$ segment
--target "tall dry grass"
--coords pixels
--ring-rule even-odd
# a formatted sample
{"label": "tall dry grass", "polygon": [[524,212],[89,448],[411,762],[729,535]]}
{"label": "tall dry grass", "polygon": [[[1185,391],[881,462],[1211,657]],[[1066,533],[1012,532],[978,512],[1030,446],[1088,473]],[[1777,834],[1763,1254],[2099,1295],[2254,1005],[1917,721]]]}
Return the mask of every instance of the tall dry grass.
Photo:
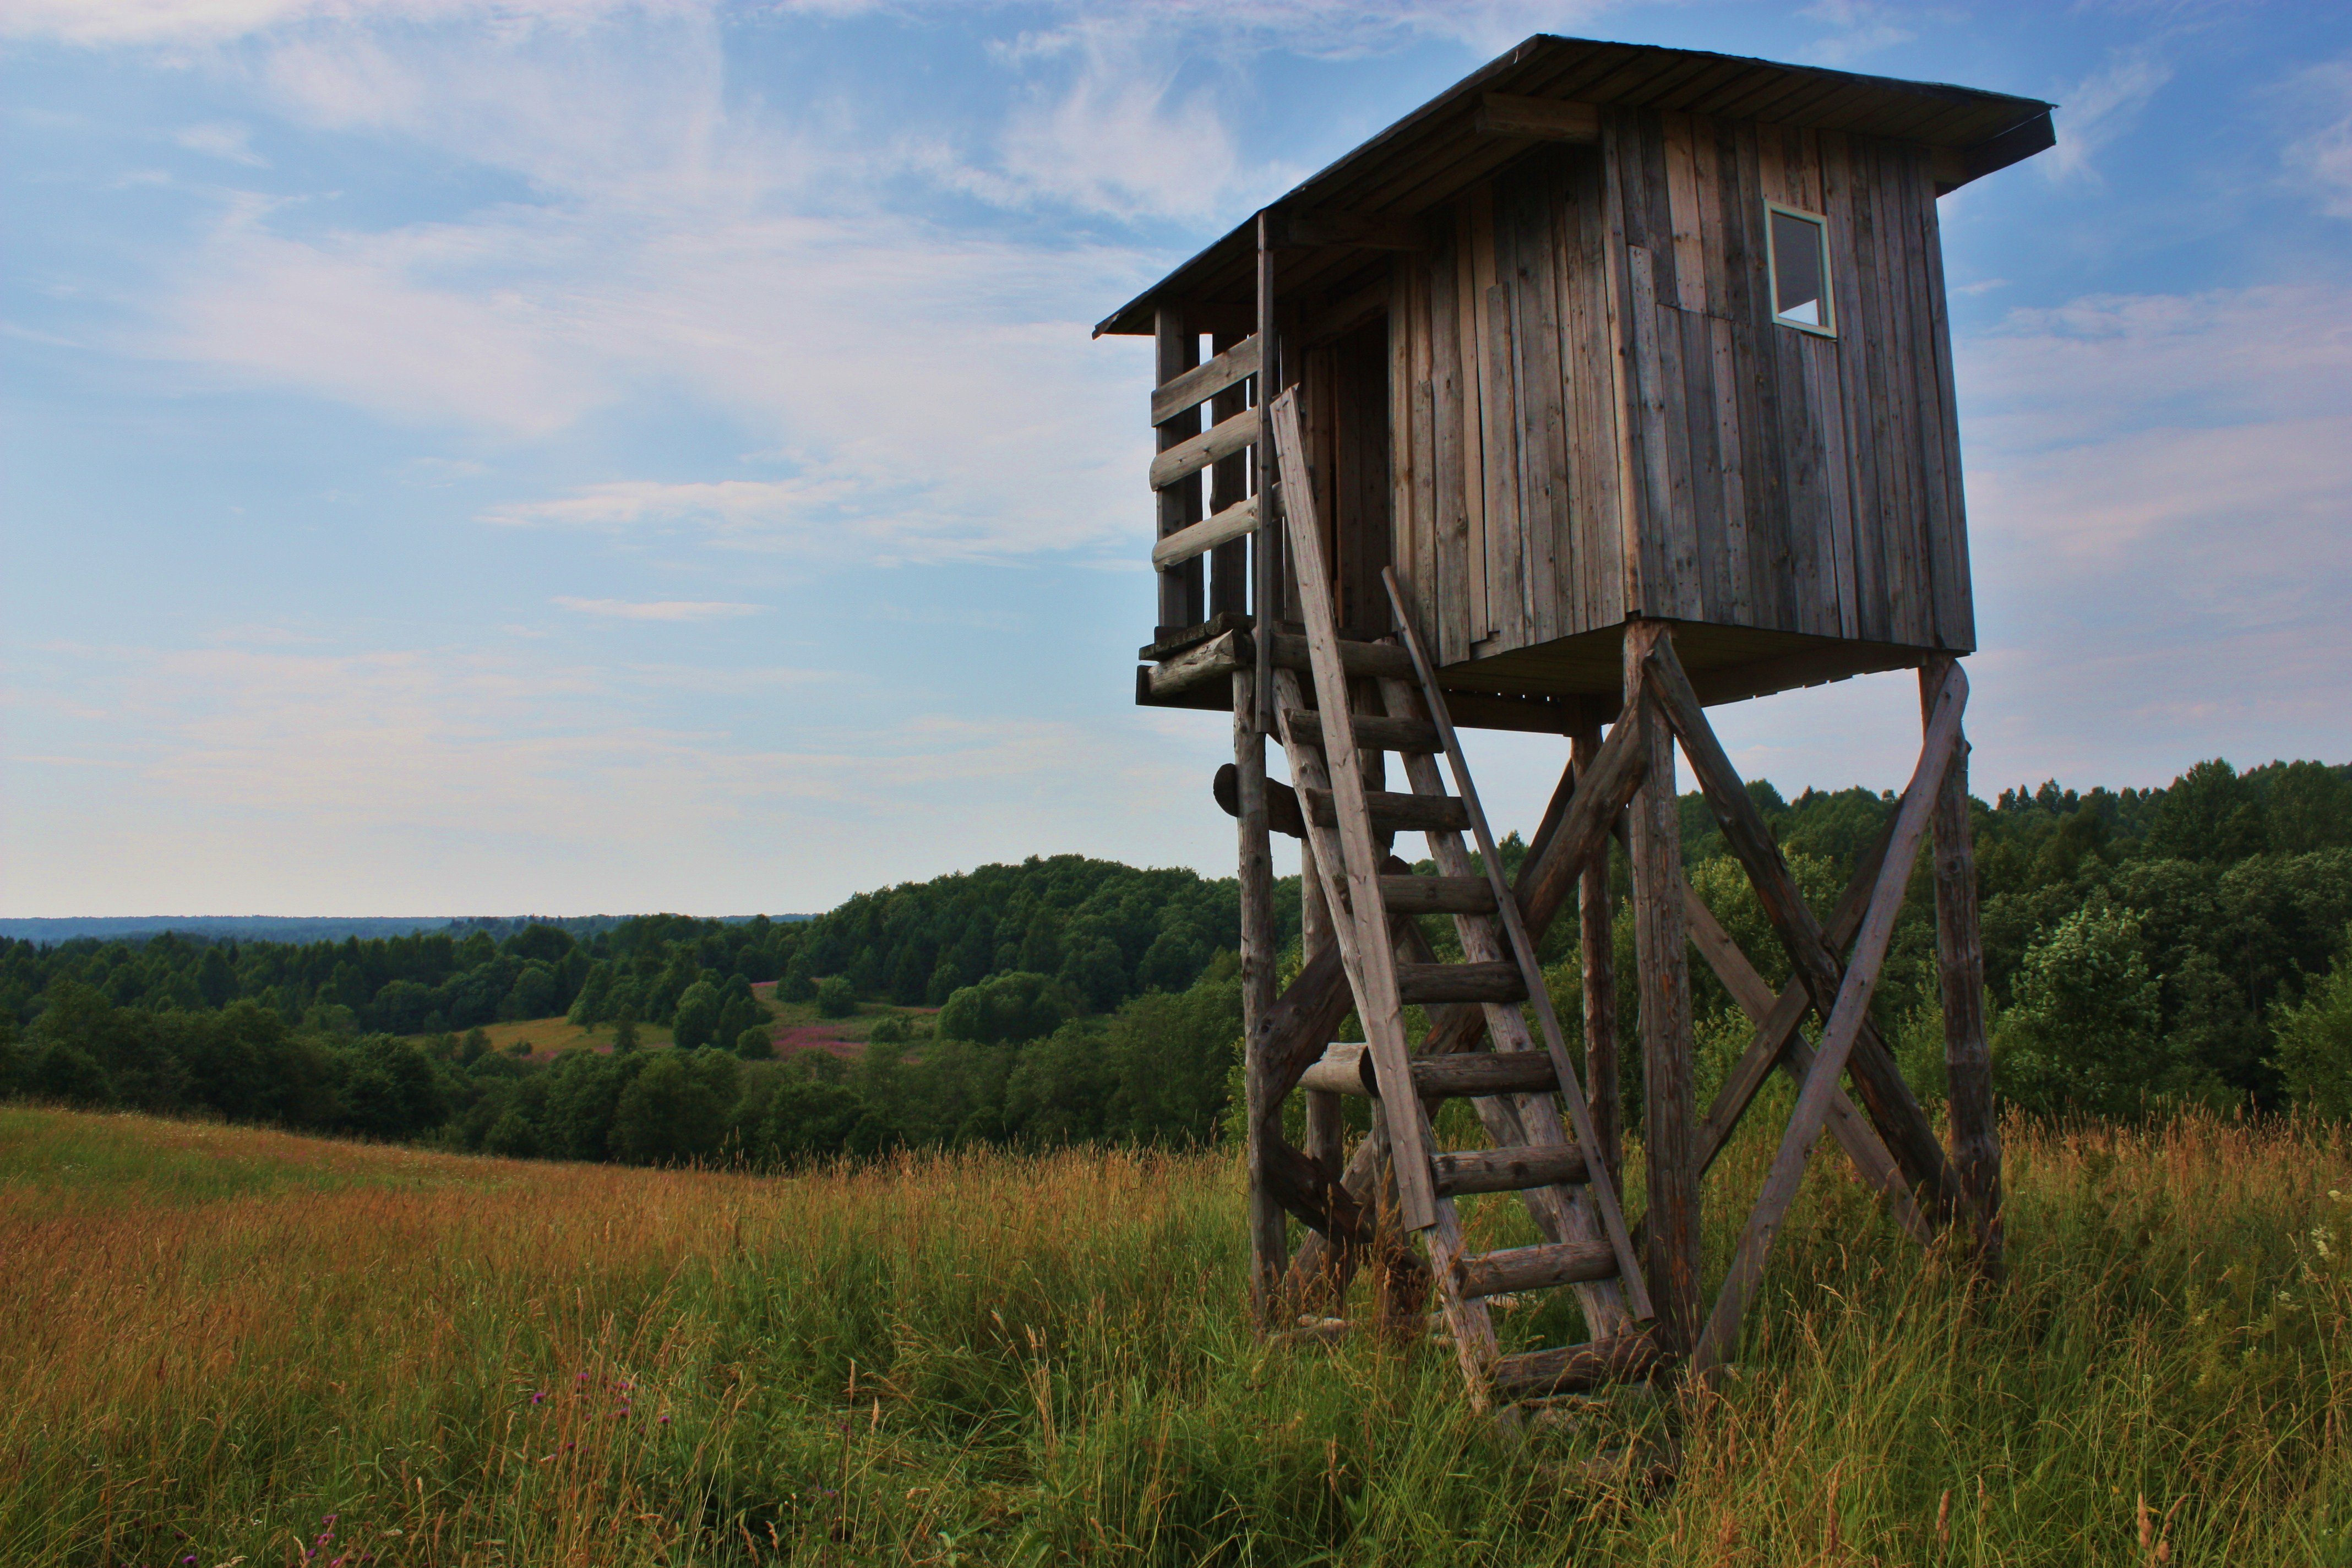
{"label": "tall dry grass", "polygon": [[[1421,1346],[1262,1346],[1243,1325],[1237,1177],[1222,1154],[961,1154],[787,1179],[459,1159],[124,1117],[0,1109],[0,1563],[220,1564],[1163,1561],[1168,1563],[2352,1563],[2352,1476],[2343,1454],[2347,1307],[2349,1148],[2333,1129],[2191,1119],[2143,1131],[2010,1130],[2011,1279],[1993,1291],[1893,1237],[1833,1169],[1820,1171],[1787,1231],[1738,1377],[1677,1413],[1633,1398],[1517,1438],[1464,1411],[1449,1355]],[[1769,1147],[1739,1145],[1711,1186],[1710,1245],[1720,1258]],[[1661,1494],[1594,1458],[1658,1440],[1675,1429],[1682,1479]],[[1518,1338],[1575,1332],[1570,1313],[1512,1315]],[[1498,1241],[1517,1234],[1507,1205],[1484,1203],[1470,1223]]]}

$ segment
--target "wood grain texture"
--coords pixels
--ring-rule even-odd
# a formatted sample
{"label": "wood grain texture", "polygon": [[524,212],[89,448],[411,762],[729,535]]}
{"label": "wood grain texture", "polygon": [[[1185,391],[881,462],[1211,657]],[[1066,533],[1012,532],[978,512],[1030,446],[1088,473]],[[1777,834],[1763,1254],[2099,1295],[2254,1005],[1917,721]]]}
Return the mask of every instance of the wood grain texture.
{"label": "wood grain texture", "polygon": [[1266,818],[1265,738],[1255,721],[1254,674],[1241,671],[1234,673],[1234,729],[1238,786],[1237,834],[1244,1042],[1245,1155],[1249,1179],[1248,1231],[1251,1252],[1251,1296],[1256,1320],[1262,1327],[1276,1327],[1285,1316],[1282,1283],[1287,1261],[1287,1232],[1273,1172],[1284,1093],[1270,1026],[1279,955],[1272,906],[1272,862]]}
{"label": "wood grain texture", "polygon": [[[1614,901],[1605,848],[1586,865],[1578,879],[1579,940],[1586,1089],[1602,1160],[1614,1185],[1622,1181],[1622,1119],[1614,950]],[[1601,745],[1598,726],[1580,731],[1572,741],[1573,770],[1580,778],[1592,768]]]}
{"label": "wood grain texture", "polygon": [[1705,1373],[1729,1358],[1748,1309],[1752,1304],[1773,1239],[1801,1183],[1807,1156],[1825,1121],[1832,1091],[1860,1035],[1903,900],[1906,884],[1948,766],[1957,752],[1966,684],[1956,665],[1946,671],[1934,704],[1919,763],[1903,795],[1880,874],[1844,971],[1814,1062],[1808,1071],[1790,1121],[1741,1235],[1719,1295],[1692,1359],[1695,1370]]}
{"label": "wood grain texture", "polygon": [[[1952,1142],[1952,1163],[1970,1208],[1978,1264],[1988,1278],[2000,1278],[2003,1266],[2001,1156],[1984,1008],[1983,954],[1969,816],[1967,747],[1964,735],[1958,740],[1937,798],[1933,819],[1939,991],[1945,1026],[1948,1111]],[[1932,718],[1935,698],[1956,662],[1939,656],[1921,668],[1922,710]]]}
{"label": "wood grain texture", "polygon": [[[1777,845],[1706,721],[1685,673],[1667,647],[1649,660],[1646,674],[1661,709],[1673,724],[1729,847],[1739,859],[1815,1008],[1826,1018],[1842,989],[1845,964],[1800,894]],[[1852,1052],[1856,1085],[1877,1131],[1903,1165],[1906,1178],[1921,1191],[1939,1224],[1962,1198],[1935,1131],[1865,1015],[1855,1025],[1862,1045]]]}
{"label": "wood grain texture", "polygon": [[[1648,1194],[1647,1285],[1658,1319],[1654,1331],[1662,1348],[1681,1352],[1693,1344],[1699,1323],[1701,1199],[1695,1145],[1696,1120],[1692,1036],[1674,735],[1665,719],[1645,700],[1620,723],[1637,734],[1644,761],[1644,780],[1631,802],[1629,841],[1639,985],[1637,1005],[1644,1068],[1644,1184]],[[1654,647],[1671,645],[1671,633],[1662,622],[1630,623],[1625,640],[1628,689],[1646,688],[1645,662]]]}
{"label": "wood grain texture", "polygon": [[[1727,1076],[1700,1128],[1698,1159],[1702,1174],[1713,1165],[1765,1076],[1776,1067],[1801,1085],[1813,1058],[1796,1030],[1811,1009],[1803,987],[1792,985],[1786,995],[1776,995],[1695,891],[1685,887],[1686,922],[1694,943],[1759,1031],[1755,1040]],[[1933,1234],[1910,1194],[1896,1162],[1841,1089],[1833,1092],[1826,1124],[1865,1184],[1880,1194],[1895,1223],[1922,1246],[1931,1241]],[[1861,911],[1858,899],[1843,935],[1849,937]],[[1875,874],[1875,861],[1870,877],[1856,879],[1864,897]],[[1832,940],[1841,939],[1833,921]]]}
{"label": "wood grain texture", "polygon": [[[1207,619],[1204,568],[1189,564],[1194,552],[1163,555],[1167,540],[1196,524],[1202,517],[1201,484],[1171,482],[1167,487],[1156,486],[1159,542],[1153,551],[1153,565],[1160,573],[1160,626],[1191,626]],[[1190,374],[1200,359],[1200,334],[1187,325],[1181,306],[1169,306],[1159,310],[1155,336],[1155,363],[1158,380],[1163,386]],[[1155,441],[1163,456],[1199,436],[1200,421],[1197,413],[1172,411],[1163,419],[1159,413],[1155,393]]]}
{"label": "wood grain texture", "polygon": [[[1389,1100],[1399,1103],[1410,1096],[1407,1044],[1403,1036],[1396,973],[1376,888],[1381,861],[1370,837],[1370,815],[1352,736],[1344,726],[1328,726],[1322,749],[1338,823],[1348,914],[1357,931],[1350,977],[1378,1074]],[[1351,704],[1333,617],[1330,584],[1319,543],[1313,498],[1304,485],[1285,499],[1285,519],[1297,567],[1318,710],[1348,712]],[[1451,1216],[1450,1205],[1441,1210],[1429,1185],[1428,1152],[1416,1115],[1396,1114],[1391,1127],[1402,1222],[1409,1230],[1433,1230]],[[1280,468],[1304,463],[1296,393],[1286,393],[1269,408]],[[1302,792],[1313,820],[1313,794]]]}

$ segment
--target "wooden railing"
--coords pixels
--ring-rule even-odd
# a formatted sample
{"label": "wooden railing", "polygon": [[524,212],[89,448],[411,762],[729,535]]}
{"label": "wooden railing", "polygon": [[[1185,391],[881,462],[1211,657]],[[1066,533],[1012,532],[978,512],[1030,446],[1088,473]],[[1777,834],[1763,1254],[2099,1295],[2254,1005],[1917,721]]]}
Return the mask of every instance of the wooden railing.
{"label": "wooden railing", "polygon": [[[1261,514],[1247,456],[1262,438],[1261,420],[1254,392],[1261,363],[1260,337],[1250,334],[1199,363],[1200,335],[1187,330],[1181,308],[1163,309],[1159,337],[1159,379],[1150,408],[1160,447],[1150,469],[1150,483],[1159,498],[1159,534],[1150,559],[1161,577],[1160,633],[1209,622],[1213,614],[1245,609],[1246,561],[1241,549],[1218,552],[1256,531]],[[1210,473],[1208,506],[1202,504],[1201,475]],[[1207,405],[1213,422],[1203,428],[1202,405]],[[1209,574],[1197,562],[1211,555]]]}

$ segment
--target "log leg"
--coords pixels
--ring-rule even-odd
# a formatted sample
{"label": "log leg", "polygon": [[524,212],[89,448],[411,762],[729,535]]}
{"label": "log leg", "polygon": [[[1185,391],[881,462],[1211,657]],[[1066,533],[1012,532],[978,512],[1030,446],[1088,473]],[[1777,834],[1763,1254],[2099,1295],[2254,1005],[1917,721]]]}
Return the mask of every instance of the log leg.
{"label": "log leg", "polygon": [[[1613,897],[1606,852],[1585,868],[1579,883],[1580,945],[1586,1068],[1585,1086],[1593,1123],[1612,1186],[1622,1192],[1622,1098],[1619,1086],[1619,1039],[1613,939]],[[1598,754],[1601,738],[1598,726],[1577,732],[1572,741],[1573,767],[1580,776]]]}
{"label": "log leg", "polygon": [[[1988,1279],[1999,1279],[2002,1266],[2000,1152],[1992,1099],[1990,1054],[1984,1014],[1983,959],[1968,806],[1967,746],[1958,744],[1935,805],[1933,866],[1937,894],[1939,984],[1945,1024],[1948,1107],[1953,1163],[1973,1214],[1978,1266]],[[1928,660],[1920,672],[1923,711],[1932,707],[1952,658],[1939,655]]]}
{"label": "log leg", "polygon": [[1280,1136],[1281,1100],[1267,1028],[1275,999],[1278,959],[1272,910],[1272,870],[1265,804],[1265,737],[1257,725],[1254,676],[1245,670],[1234,676],[1234,718],[1239,803],[1238,860],[1244,1037],[1244,1076],[1252,1308],[1260,1326],[1276,1326],[1285,1315],[1282,1282],[1287,1261],[1286,1218],[1269,1179],[1269,1140]]}
{"label": "log leg", "polygon": [[[1670,1353],[1692,1348],[1700,1319],[1700,1194],[1695,1146],[1696,1117],[1692,1028],[1674,732],[1652,702],[1642,699],[1618,721],[1637,725],[1646,763],[1644,778],[1631,805],[1629,842],[1638,960],[1638,1000],[1645,1090],[1645,1179],[1648,1219],[1647,1280],[1657,1320],[1655,1336]],[[1641,665],[1654,646],[1671,638],[1663,622],[1629,622],[1624,639],[1627,691],[1642,691]]]}
{"label": "log leg", "polygon": [[[1307,1117],[1305,1152],[1321,1163],[1326,1171],[1337,1176],[1343,1165],[1345,1126],[1343,1097],[1335,1092],[1306,1090]],[[1333,917],[1310,839],[1301,839],[1302,963],[1310,962],[1334,944]]]}

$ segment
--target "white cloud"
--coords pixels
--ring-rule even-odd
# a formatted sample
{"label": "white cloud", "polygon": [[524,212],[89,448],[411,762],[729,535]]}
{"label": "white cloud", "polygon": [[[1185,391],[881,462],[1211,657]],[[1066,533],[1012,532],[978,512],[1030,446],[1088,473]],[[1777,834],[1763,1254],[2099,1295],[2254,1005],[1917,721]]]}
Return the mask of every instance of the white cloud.
{"label": "white cloud", "polygon": [[2334,216],[2352,217],[2352,60],[2336,60],[2311,68],[2295,80],[2300,95],[2318,105],[2322,123],[2288,144],[2283,154],[2288,168],[2316,195],[2323,210]]}
{"label": "white cloud", "polygon": [[58,40],[85,46],[207,44],[310,25],[386,24],[406,26],[478,18],[509,27],[541,22],[574,23],[621,11],[704,9],[699,0],[0,0],[0,36]]}
{"label": "white cloud", "polygon": [[752,604],[712,601],[632,601],[558,596],[550,602],[575,613],[616,619],[665,622],[695,622],[732,618],[763,613],[765,606]]}
{"label": "white cloud", "polygon": [[[1213,725],[1192,736],[1106,736],[1101,726],[1028,715],[943,715],[859,679],[844,704],[824,704],[829,671],[584,664],[551,649],[453,647],[349,651],[74,647],[30,650],[0,696],[20,743],[0,757],[7,912],[98,912],[126,908],[283,913],[394,907],[740,910],[822,909],[853,891],[984,860],[1078,848],[1154,863],[1224,858],[1231,838],[1197,798],[1221,737]],[[1083,775],[1101,785],[1073,795],[1068,781]]]}
{"label": "white cloud", "polygon": [[2341,394],[2352,382],[2352,290],[2314,286],[2080,300],[2058,310],[2013,312],[1996,331],[1958,345],[1969,470],[1969,521],[1979,618],[1980,784],[2051,776],[2148,784],[2168,780],[2188,756],[2222,752],[2244,762],[2309,752],[2311,737],[2352,728],[2352,623],[2341,614],[2352,587],[2352,421]]}
{"label": "white cloud", "polygon": [[2057,141],[2047,167],[2053,179],[2094,175],[2093,161],[2103,149],[2130,130],[2143,109],[2173,77],[2172,68],[2158,58],[2152,47],[2115,51],[2106,65],[2070,89],[2056,94],[2063,109],[2054,118]]}
{"label": "white cloud", "polygon": [[1234,205],[1226,198],[1242,175],[1239,151],[1213,89],[1204,83],[1179,92],[1175,81],[1187,56],[1143,16],[1118,21],[1095,16],[1051,33],[1025,37],[1004,57],[1025,65],[1067,61],[1070,79],[1056,91],[1043,90],[1013,114],[1003,140],[1003,170],[1013,187],[1119,216],[1154,216],[1202,220],[1231,213]]}
{"label": "white cloud", "polygon": [[1811,57],[1833,66],[1845,66],[1876,52],[1911,40],[1917,35],[1903,23],[1903,14],[1873,0],[1817,0],[1800,14],[1835,29],[1831,35],[1811,46]]}
{"label": "white cloud", "polygon": [[207,155],[257,167],[267,167],[267,162],[250,148],[250,132],[248,127],[223,122],[211,122],[186,127],[174,139],[180,146]]}
{"label": "white cloud", "polygon": [[2193,295],[2090,295],[2054,308],[2014,310],[1991,331],[1957,344],[1971,450],[2033,451],[2156,425],[2208,425],[2302,416],[2313,409],[2339,405],[2352,377],[2352,290],[2320,283],[2213,290]]}

